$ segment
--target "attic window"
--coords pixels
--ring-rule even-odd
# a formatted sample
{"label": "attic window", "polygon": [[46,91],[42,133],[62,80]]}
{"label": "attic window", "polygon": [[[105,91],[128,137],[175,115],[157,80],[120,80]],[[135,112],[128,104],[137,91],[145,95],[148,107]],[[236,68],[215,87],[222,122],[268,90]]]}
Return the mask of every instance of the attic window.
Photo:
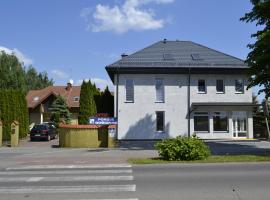
{"label": "attic window", "polygon": [[74,96],[76,97],[73,97],[74,102],[79,102],[79,98],[80,100],[79,96]]}
{"label": "attic window", "polygon": [[174,60],[174,58],[172,54],[168,53],[164,53],[163,55],[163,59],[166,60]]}
{"label": "attic window", "polygon": [[200,54],[191,54],[192,60],[202,60],[202,57],[201,59]]}
{"label": "attic window", "polygon": [[39,97],[37,96],[36,95],[33,99],[33,101],[39,101]]}

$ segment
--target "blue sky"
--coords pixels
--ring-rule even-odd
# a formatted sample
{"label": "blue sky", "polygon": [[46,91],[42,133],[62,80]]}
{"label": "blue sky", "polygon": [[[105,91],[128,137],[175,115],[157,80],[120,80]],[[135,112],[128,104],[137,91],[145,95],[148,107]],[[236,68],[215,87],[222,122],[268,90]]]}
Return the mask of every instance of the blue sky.
{"label": "blue sky", "polygon": [[245,59],[249,51],[246,45],[252,41],[250,37],[257,29],[254,24],[247,24],[239,21],[240,17],[252,8],[250,2],[246,0],[206,0],[202,1],[198,0],[109,0],[105,1],[85,0],[48,0],[44,1],[38,0],[1,0],[0,5],[0,16],[1,20],[0,33],[0,48],[14,52],[27,64],[31,64],[40,71],[47,71],[50,77],[54,79],[56,85],[62,85],[72,78],[76,84],[83,79],[93,78],[101,88],[105,84],[111,84],[104,68],[107,65],[117,60],[122,53],[131,53],[164,38],[171,40],[190,40],[224,52],[240,58]]}

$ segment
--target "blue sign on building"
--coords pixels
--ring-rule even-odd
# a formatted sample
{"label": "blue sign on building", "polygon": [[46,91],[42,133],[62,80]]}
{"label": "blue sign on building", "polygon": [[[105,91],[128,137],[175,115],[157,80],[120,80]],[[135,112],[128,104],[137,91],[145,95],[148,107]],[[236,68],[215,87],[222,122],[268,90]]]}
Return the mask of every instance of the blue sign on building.
{"label": "blue sign on building", "polygon": [[96,117],[92,117],[94,118],[89,118],[89,124],[100,125],[106,125],[117,124],[117,122],[116,118],[108,118]]}

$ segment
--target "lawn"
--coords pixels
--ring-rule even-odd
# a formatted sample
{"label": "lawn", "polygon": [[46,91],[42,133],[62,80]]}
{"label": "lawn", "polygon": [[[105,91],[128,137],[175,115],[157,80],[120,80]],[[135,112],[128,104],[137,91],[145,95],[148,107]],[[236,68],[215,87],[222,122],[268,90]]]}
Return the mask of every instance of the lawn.
{"label": "lawn", "polygon": [[204,160],[186,161],[171,161],[163,160],[160,158],[132,158],[128,159],[128,162],[132,164],[160,164],[179,163],[217,163],[236,162],[269,162],[270,160],[270,155],[223,155],[219,156],[211,156]]}

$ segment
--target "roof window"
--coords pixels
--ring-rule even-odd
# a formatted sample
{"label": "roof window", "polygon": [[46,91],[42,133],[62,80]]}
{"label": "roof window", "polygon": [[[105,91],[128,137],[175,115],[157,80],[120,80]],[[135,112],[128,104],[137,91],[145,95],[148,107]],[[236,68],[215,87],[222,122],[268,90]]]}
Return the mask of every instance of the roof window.
{"label": "roof window", "polygon": [[36,95],[33,99],[33,101],[37,102],[38,100],[39,102],[39,97],[37,96]]}
{"label": "roof window", "polygon": [[78,96],[74,96],[73,99],[74,102],[79,102],[80,97]]}

